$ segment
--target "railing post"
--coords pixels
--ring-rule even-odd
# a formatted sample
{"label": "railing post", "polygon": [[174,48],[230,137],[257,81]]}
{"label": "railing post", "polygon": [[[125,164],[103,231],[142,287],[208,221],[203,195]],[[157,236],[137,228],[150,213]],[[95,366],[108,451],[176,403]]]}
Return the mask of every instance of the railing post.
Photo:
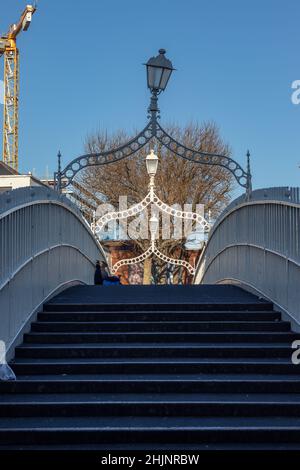
{"label": "railing post", "polygon": [[57,158],[57,172],[54,173],[55,189],[56,190],[60,193],[61,193],[61,153],[62,152],[58,151]]}
{"label": "railing post", "polygon": [[248,150],[246,155],[247,157],[247,179],[246,196],[246,200],[249,201],[251,197],[252,189],[252,179],[250,163],[250,151]]}

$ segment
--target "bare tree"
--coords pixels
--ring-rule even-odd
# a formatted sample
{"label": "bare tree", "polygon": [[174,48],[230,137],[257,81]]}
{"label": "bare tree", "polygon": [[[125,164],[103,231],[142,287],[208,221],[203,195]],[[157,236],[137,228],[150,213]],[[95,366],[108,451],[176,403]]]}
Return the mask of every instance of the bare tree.
{"label": "bare tree", "polygon": [[[169,205],[178,204],[182,206],[191,203],[194,211],[196,204],[204,204],[206,213],[210,210],[213,218],[217,216],[230,200],[230,194],[234,186],[234,180],[232,174],[222,167],[193,163],[177,156],[159,144],[154,148],[159,157],[159,168],[155,179],[156,185],[156,192],[161,199]],[[81,178],[85,186],[95,193],[101,194],[105,201],[118,208],[119,196],[127,196],[129,205],[139,202],[148,193],[148,183],[149,179],[146,171],[145,158],[151,147],[151,143],[134,155],[118,162],[106,165],[87,168]],[[206,122],[200,125],[192,123],[183,128],[176,125],[170,125],[166,127],[166,131],[185,146],[196,150],[230,156],[231,151],[229,145],[223,140],[215,123],[211,122]],[[88,136],[85,146],[89,153],[99,152],[118,147],[131,137],[123,130],[110,135],[106,132],[101,132]],[[167,240],[158,239],[159,250],[170,256],[183,256],[185,238],[178,240],[171,238]],[[134,241],[135,251],[134,256],[143,252],[149,245],[149,241],[138,239]],[[151,270],[151,264],[149,260],[145,265],[144,281],[148,283]],[[158,280],[163,276],[165,267],[158,262]]]}

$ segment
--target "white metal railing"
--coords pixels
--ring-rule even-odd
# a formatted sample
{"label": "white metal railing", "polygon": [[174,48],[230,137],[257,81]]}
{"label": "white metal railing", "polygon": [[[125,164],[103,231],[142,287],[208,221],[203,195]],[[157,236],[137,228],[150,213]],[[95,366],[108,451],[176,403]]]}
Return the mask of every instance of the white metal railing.
{"label": "white metal railing", "polygon": [[253,290],[271,300],[284,311],[294,318],[300,325],[300,188],[285,188],[270,188],[253,191],[250,200],[246,201],[244,196],[239,197],[228,206],[213,226],[204,251],[196,268],[195,283],[219,283],[228,282],[237,284]]}
{"label": "white metal railing", "polygon": [[8,346],[13,342],[28,320],[44,300],[59,290],[75,283],[92,283],[96,258],[104,259],[105,255],[99,243],[95,238],[88,225],[75,206],[65,197],[46,187],[34,187],[17,189],[0,195],[0,339],[5,341]]}

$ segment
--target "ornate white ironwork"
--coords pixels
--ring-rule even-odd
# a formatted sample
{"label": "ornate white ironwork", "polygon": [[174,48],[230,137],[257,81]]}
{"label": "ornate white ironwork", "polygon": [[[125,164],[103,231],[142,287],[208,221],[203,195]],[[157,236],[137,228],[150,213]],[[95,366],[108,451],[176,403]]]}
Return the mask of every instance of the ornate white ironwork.
{"label": "ornate white ironwork", "polygon": [[149,192],[143,200],[127,209],[122,211],[110,212],[102,216],[97,222],[95,228],[95,234],[100,233],[104,226],[109,222],[113,220],[118,220],[125,219],[140,213],[152,202],[150,196]]}
{"label": "ornate white ironwork", "polygon": [[[94,233],[98,234],[109,221],[125,219],[140,213],[146,209],[151,203],[161,211],[166,213],[176,218],[187,219],[197,222],[202,227],[203,231],[210,229],[210,223],[206,221],[204,217],[195,212],[189,211],[181,211],[173,208],[159,199],[159,198],[155,193],[155,187],[154,180],[156,171],[152,174],[150,167],[147,167],[150,179],[149,187],[149,191],[143,200],[127,209],[122,211],[115,211],[107,213],[100,218],[95,225]],[[116,273],[120,267],[142,262],[152,255],[156,256],[160,259],[168,263],[186,268],[190,274],[195,275],[195,268],[187,261],[172,258],[160,252],[156,245],[155,236],[155,230],[151,231],[150,227],[151,237],[151,246],[142,254],[136,257],[120,260],[112,266],[112,272]],[[149,157],[156,157],[151,149],[151,153],[147,158],[149,161]]]}
{"label": "ornate white ironwork", "polygon": [[156,246],[155,241],[145,252],[138,256],[133,258],[124,259],[117,262],[112,266],[112,273],[115,274],[121,266],[136,264],[144,261],[153,254],[159,258],[167,263],[174,264],[172,265],[185,267],[191,275],[195,275],[195,268],[188,262],[184,260],[176,259],[170,257],[160,252]]}
{"label": "ornate white ironwork", "polygon": [[210,230],[210,224],[199,214],[195,212],[185,211],[181,211],[173,208],[159,199],[155,192],[150,191],[143,200],[136,204],[125,210],[121,211],[110,212],[102,216],[97,222],[95,226],[95,234],[100,233],[104,226],[109,222],[113,220],[118,220],[125,219],[138,214],[142,212],[150,203],[154,204],[157,208],[166,213],[172,216],[177,218],[188,219],[196,222],[202,226],[203,230]]}
{"label": "ornate white ironwork", "polygon": [[142,262],[152,255],[153,251],[152,250],[152,246],[150,246],[145,252],[140,255],[136,257],[120,260],[113,265],[112,269],[111,269],[113,274],[117,272],[120,267],[127,265],[137,264]]}

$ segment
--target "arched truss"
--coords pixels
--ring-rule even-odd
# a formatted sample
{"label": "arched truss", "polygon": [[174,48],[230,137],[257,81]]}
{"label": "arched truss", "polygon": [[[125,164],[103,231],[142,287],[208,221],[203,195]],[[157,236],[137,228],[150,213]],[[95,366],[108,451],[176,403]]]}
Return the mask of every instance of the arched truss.
{"label": "arched truss", "polygon": [[66,187],[71,184],[76,174],[84,168],[91,166],[103,165],[116,162],[128,157],[137,152],[154,138],[158,140],[162,146],[167,148],[176,155],[180,157],[195,163],[202,164],[220,166],[231,172],[239,185],[246,189],[248,196],[251,191],[251,176],[248,156],[248,166],[246,171],[233,159],[224,155],[203,152],[191,149],[178,142],[173,138],[161,127],[157,121],[158,117],[155,113],[152,113],[151,119],[145,128],[135,137],[120,147],[103,152],[83,155],[72,160],[62,171],[58,170],[55,174],[56,186],[59,188]]}
{"label": "arched truss", "polygon": [[137,152],[149,142],[153,136],[151,120],[146,127],[136,136],[125,144],[117,148],[98,153],[86,154],[76,158],[69,163],[64,169],[64,170],[56,174],[56,179],[60,177],[61,185],[60,187],[66,187],[71,184],[76,174],[83,169],[92,166],[104,165],[118,161],[128,157]]}
{"label": "arched truss", "polygon": [[121,211],[110,212],[104,215],[99,219],[95,225],[94,233],[100,233],[104,226],[109,222],[113,220],[117,220],[124,219],[134,216],[142,212],[150,203],[154,204],[157,208],[166,213],[174,217],[178,218],[187,219],[197,222],[201,227],[204,231],[210,229],[210,224],[199,214],[195,212],[185,211],[181,211],[173,208],[162,202],[154,192],[150,191],[143,200],[136,204],[125,210]]}
{"label": "arched truss", "polygon": [[[112,220],[119,220],[128,218],[142,212],[151,203],[155,205],[158,209],[176,218],[189,219],[187,220],[196,221],[202,227],[203,231],[210,229],[210,225],[200,214],[189,211],[180,211],[169,206],[158,198],[153,189],[150,187],[150,191],[143,200],[127,209],[122,211],[117,212],[117,211],[108,213],[102,216],[95,225],[94,232],[96,233],[100,233],[104,226]],[[185,268],[193,275],[195,274],[195,269],[188,261],[171,258],[159,251],[154,240],[152,240],[151,245],[145,252],[137,257],[120,260],[112,266],[112,272],[116,273],[121,266],[130,265],[142,262],[153,254],[165,262],[178,266],[181,266]]]}
{"label": "arched truss", "polygon": [[195,275],[195,268],[188,262],[184,260],[175,259],[168,256],[160,252],[156,246],[154,242],[144,253],[136,257],[132,258],[124,259],[117,262],[113,265],[111,270],[114,275],[117,272],[119,268],[123,266],[135,264],[143,262],[153,254],[165,262],[176,266],[180,266],[186,268],[191,275]]}
{"label": "arched truss", "polygon": [[195,273],[195,268],[188,262],[184,260],[176,259],[171,258],[166,255],[162,253],[161,253],[155,246],[153,251],[156,256],[166,262],[172,264],[176,266],[180,266],[184,267],[188,270],[191,275],[194,275]]}
{"label": "arched truss", "polygon": [[136,264],[144,262],[145,260],[151,256],[153,252],[152,250],[152,246],[150,246],[145,252],[140,255],[136,257],[125,259],[120,260],[113,265],[111,271],[114,275],[118,270],[119,268],[123,266]]}
{"label": "arched truss", "polygon": [[227,169],[228,171],[232,173],[239,185],[247,189],[249,182],[249,175],[236,161],[229,157],[222,155],[198,151],[189,148],[178,142],[173,138],[157,123],[158,128],[156,134],[156,138],[161,144],[163,146],[167,148],[173,153],[180,157],[195,163],[210,165],[220,166]]}

